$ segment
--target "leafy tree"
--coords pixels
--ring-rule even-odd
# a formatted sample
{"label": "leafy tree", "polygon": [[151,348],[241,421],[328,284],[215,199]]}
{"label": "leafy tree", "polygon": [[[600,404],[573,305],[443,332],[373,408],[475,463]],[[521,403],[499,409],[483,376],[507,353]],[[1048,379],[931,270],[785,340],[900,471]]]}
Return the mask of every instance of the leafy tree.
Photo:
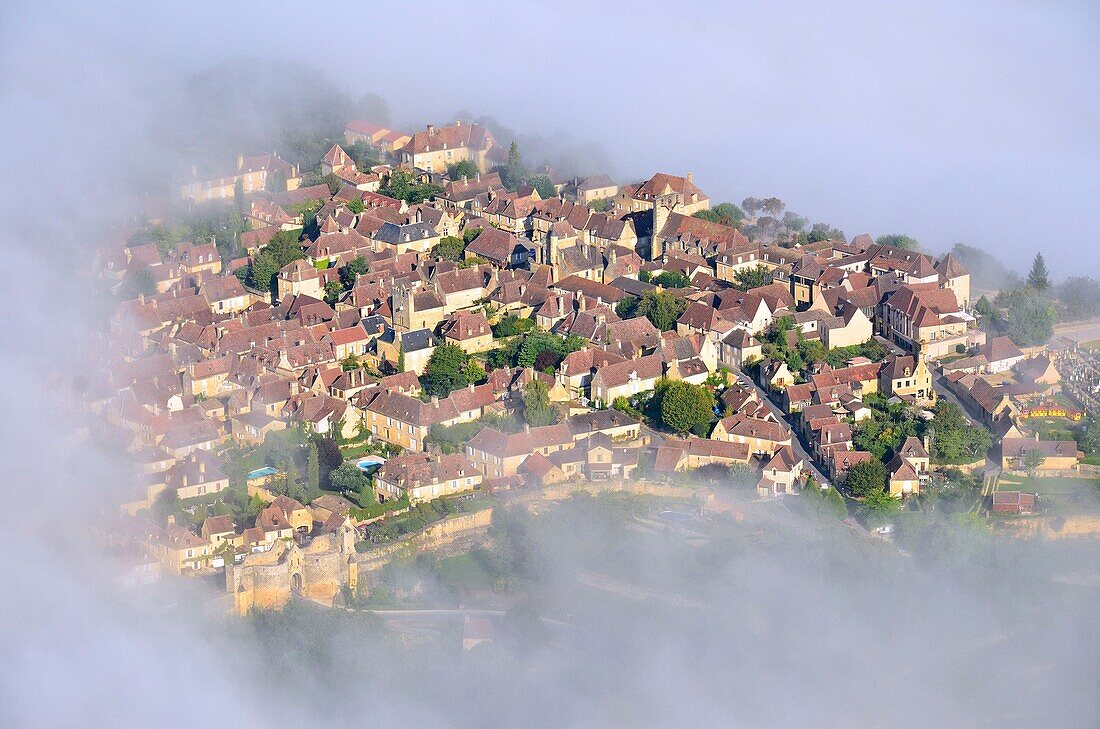
{"label": "leafy tree", "polygon": [[320,178],[322,183],[327,185],[331,195],[336,195],[340,190],[343,184],[343,182],[338,176],[333,173],[328,173]]}
{"label": "leafy tree", "polygon": [[929,424],[933,434],[930,446],[930,455],[935,463],[964,463],[979,459],[988,451],[992,444],[992,437],[989,431],[981,427],[970,427],[959,407],[945,400],[939,400],[934,408],[934,416]]}
{"label": "leafy tree", "polygon": [[548,425],[557,422],[557,414],[550,401],[548,385],[536,377],[526,386],[523,397],[524,403],[524,418],[528,425],[534,427]]}
{"label": "leafy tree", "polygon": [[562,352],[562,338],[546,332],[536,331],[527,335],[519,347],[516,358],[516,364],[520,367],[535,367],[537,358],[542,351],[549,351],[560,356]]}
{"label": "leafy tree", "polygon": [[453,181],[458,181],[467,178],[473,178],[477,176],[479,171],[476,165],[470,160],[461,160],[461,161],[453,163],[447,165],[447,177]]}
{"label": "leafy tree", "polygon": [[760,201],[753,197],[747,197],[742,202],[741,207],[748,216],[755,217],[758,212],[762,209]]}
{"label": "leafy tree", "polygon": [[1011,298],[1006,318],[1007,334],[1017,343],[1026,346],[1036,346],[1046,343],[1053,335],[1053,328],[1056,318],[1056,313],[1051,303],[1031,289],[1014,292]]}
{"label": "leafy tree", "polygon": [[691,285],[690,280],[687,276],[681,273],[673,271],[665,271],[652,279],[653,284],[668,288],[686,288]]}
{"label": "leafy tree", "polygon": [[785,208],[785,204],[779,198],[773,197],[772,197],[761,200],[760,203],[761,209],[769,216],[776,218],[780,216]]}
{"label": "leafy tree", "polygon": [[1036,290],[1042,292],[1050,287],[1050,281],[1049,276],[1043,255],[1040,252],[1035,255],[1030,272],[1027,277],[1027,285]]}
{"label": "leafy tree", "polygon": [[422,387],[427,394],[436,397],[446,397],[454,390],[464,387],[468,384],[467,375],[467,354],[457,345],[446,343],[437,347],[430,357],[424,374],[421,378]]}
{"label": "leafy tree", "polygon": [[1058,296],[1065,308],[1065,320],[1070,321],[1091,318],[1100,313],[1100,282],[1090,277],[1073,276],[1067,279],[1058,287]]}
{"label": "leafy tree", "polygon": [[324,287],[324,293],[323,300],[331,306],[334,306],[344,291],[344,285],[337,281],[328,281]]}
{"label": "leafy tree", "polygon": [[156,279],[150,267],[146,265],[140,265],[126,271],[119,289],[123,300],[129,300],[137,298],[141,295],[150,296],[156,293]]}
{"label": "leafy tree", "polygon": [[614,203],[613,198],[599,198],[601,199],[594,200],[588,203],[588,206],[591,211],[599,213],[609,211]]}
{"label": "leafy tree", "polygon": [[647,270],[640,270],[638,277],[639,281],[646,283],[651,282],[652,278],[652,273]]}
{"label": "leafy tree", "polygon": [[997,321],[997,311],[985,295],[982,295],[973,307],[973,311],[978,317],[981,328],[987,331],[993,330]]}
{"label": "leafy tree", "polygon": [[1093,415],[1084,420],[1078,440],[1081,449],[1087,454],[1095,454],[1100,452],[1100,417]]}
{"label": "leafy tree", "polygon": [[552,375],[556,370],[558,365],[562,359],[561,354],[555,350],[546,349],[539,352],[536,356],[534,364],[534,369],[540,372]]}
{"label": "leafy tree", "polygon": [[639,298],[634,296],[626,296],[617,303],[615,307],[616,314],[623,319],[633,318],[636,314],[639,302]]}
{"label": "leafy tree", "polygon": [[1023,466],[1032,476],[1045,461],[1045,456],[1041,450],[1035,449],[1030,449],[1025,452],[1023,460]]}
{"label": "leafy tree", "polygon": [[734,274],[735,286],[742,290],[747,290],[767,285],[772,282],[772,278],[770,270],[765,266],[761,264],[753,268],[740,270]]}
{"label": "leafy tree", "polygon": [[442,238],[438,244],[432,249],[432,255],[438,258],[455,261],[461,260],[464,257],[466,245],[462,238],[447,236]]}
{"label": "leafy tree", "polygon": [[884,492],[887,476],[886,466],[879,460],[873,459],[852,465],[848,470],[846,484],[852,495],[858,498],[864,498],[876,494],[880,494]]}
{"label": "leafy tree", "polygon": [[364,486],[370,486],[370,480],[355,463],[344,463],[330,472],[330,481],[332,488],[344,493],[360,493]]}
{"label": "leafy tree", "polygon": [[549,199],[557,196],[557,191],[549,176],[545,174],[539,174],[537,175],[532,175],[527,178],[527,183],[534,187],[542,199]]}
{"label": "leafy tree", "polygon": [[730,202],[724,202],[717,205],[712,209],[718,217],[717,222],[724,225],[732,227],[736,227],[740,226],[744,219],[745,215],[744,211],[736,205]]}
{"label": "leafy tree", "polygon": [[472,227],[463,231],[463,242],[468,245],[481,234],[483,228],[477,227]]}
{"label": "leafy tree", "polygon": [[876,244],[891,246],[917,252],[920,248],[919,242],[912,237],[900,234],[888,234],[881,235],[875,239]]}
{"label": "leafy tree", "polygon": [[900,500],[892,496],[888,492],[880,491],[870,493],[863,498],[859,506],[859,514],[864,518],[870,521],[877,521],[897,511],[900,507]]}
{"label": "leafy tree", "polygon": [[243,182],[241,179],[237,179],[234,185],[234,196],[233,200],[235,206],[238,211],[242,212],[245,210],[246,203]]}
{"label": "leafy tree", "polygon": [[358,277],[366,273],[369,269],[369,265],[365,257],[361,255],[358,255],[341,270],[341,280],[345,288],[349,290],[354,287]]}
{"label": "leafy tree", "polygon": [[684,299],[676,297],[671,291],[649,291],[644,294],[638,303],[637,310],[637,315],[647,317],[660,331],[669,331],[675,328],[677,321],[686,308],[687,303]]}
{"label": "leafy tree", "polygon": [[788,233],[791,234],[801,232],[808,222],[805,218],[791,211],[783,213],[782,222]]}
{"label": "leafy tree", "polygon": [[533,326],[533,322],[529,319],[517,317],[513,314],[507,314],[497,324],[492,326],[493,336],[500,338],[510,337],[525,333],[531,330]]}
{"label": "leafy tree", "polygon": [[365,208],[365,204],[361,198],[354,198],[345,205],[349,212],[357,215],[363,212]]}
{"label": "leafy tree", "polygon": [[832,227],[826,223],[819,222],[812,225],[809,233],[807,237],[807,242],[812,243],[830,240],[846,241],[846,237],[843,231]]}
{"label": "leafy tree", "polygon": [[680,433],[687,433],[702,425],[709,424],[714,418],[714,396],[705,386],[693,384],[680,380],[667,383],[660,395],[660,415],[662,423]]}

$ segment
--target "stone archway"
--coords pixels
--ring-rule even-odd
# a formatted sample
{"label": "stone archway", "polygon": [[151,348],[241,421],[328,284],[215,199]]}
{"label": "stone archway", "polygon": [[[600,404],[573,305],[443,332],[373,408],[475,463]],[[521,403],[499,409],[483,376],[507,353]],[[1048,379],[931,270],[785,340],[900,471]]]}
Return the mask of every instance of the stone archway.
{"label": "stone archway", "polygon": [[291,588],[293,592],[297,593],[301,593],[302,587],[302,578],[300,573],[296,572],[291,575]]}

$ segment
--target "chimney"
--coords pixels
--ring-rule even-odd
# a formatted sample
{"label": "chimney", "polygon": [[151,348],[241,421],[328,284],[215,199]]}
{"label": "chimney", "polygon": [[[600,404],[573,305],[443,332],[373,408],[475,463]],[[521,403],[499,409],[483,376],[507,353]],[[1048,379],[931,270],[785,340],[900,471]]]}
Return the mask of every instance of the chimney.
{"label": "chimney", "polygon": [[166,524],[170,526],[175,524],[175,516],[171,514],[169,514],[166,519]]}
{"label": "chimney", "polygon": [[927,453],[930,453],[930,438],[928,435],[924,435],[923,442],[924,448]]}
{"label": "chimney", "polygon": [[427,125],[427,130],[429,135],[434,135],[435,131],[435,127],[432,123]]}
{"label": "chimney", "polygon": [[529,424],[525,423],[524,426],[524,432],[529,434],[530,428]]}
{"label": "chimney", "polygon": [[243,169],[244,158],[242,154],[238,154],[236,160],[237,169],[239,170]]}
{"label": "chimney", "polygon": [[473,393],[475,388],[474,382],[473,384],[472,382],[468,384],[468,388],[469,392]]}
{"label": "chimney", "polygon": [[200,459],[198,464],[199,466],[199,473],[203,475],[205,474],[205,461],[204,461]]}
{"label": "chimney", "polygon": [[689,183],[693,182],[693,173],[689,171],[686,175],[686,179]]}
{"label": "chimney", "polygon": [[434,406],[438,406],[438,397],[436,396],[432,396],[431,400],[431,404]]}

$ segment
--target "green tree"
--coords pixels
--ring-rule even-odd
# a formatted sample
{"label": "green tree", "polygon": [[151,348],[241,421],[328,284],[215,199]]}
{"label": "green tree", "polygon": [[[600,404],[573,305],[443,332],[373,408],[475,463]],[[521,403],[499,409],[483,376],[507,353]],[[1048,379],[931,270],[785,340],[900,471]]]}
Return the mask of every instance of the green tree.
{"label": "green tree", "polygon": [[553,424],[557,421],[557,414],[550,401],[548,385],[536,377],[526,386],[523,397],[524,403],[524,418],[528,425],[535,427]]}
{"label": "green tree", "polygon": [[534,187],[542,199],[549,199],[557,196],[557,191],[552,181],[548,175],[544,174],[530,175],[527,179],[528,184]]}
{"label": "green tree", "polygon": [[1065,320],[1070,321],[1091,318],[1100,313],[1100,282],[1090,277],[1075,276],[1066,279],[1058,288],[1058,296],[1065,308]]}
{"label": "green tree", "polygon": [[344,288],[343,284],[337,281],[328,281],[324,287],[324,301],[331,306],[334,306],[344,292]]}
{"label": "green tree", "polygon": [[753,217],[761,210],[761,204],[759,200],[753,197],[747,197],[742,202],[741,207],[748,216]]}
{"label": "green tree", "polygon": [[687,303],[684,299],[676,297],[671,291],[649,291],[642,295],[637,307],[637,314],[648,318],[660,331],[669,331],[675,328],[677,321],[686,308]]}
{"label": "green tree", "polygon": [[763,265],[759,265],[753,268],[740,270],[734,274],[735,286],[742,290],[747,290],[767,285],[772,282],[772,277],[769,269]]}
{"label": "green tree", "polygon": [[369,486],[370,480],[355,463],[343,463],[330,472],[330,481],[332,488],[341,492],[358,494],[365,486]]}
{"label": "green tree", "polygon": [[156,293],[156,278],[149,266],[143,264],[136,267],[128,269],[124,275],[119,289],[121,296],[124,300],[132,300],[142,295],[150,296]]}
{"label": "green tree", "polygon": [[421,378],[422,387],[428,395],[438,397],[445,397],[455,390],[468,385],[466,373],[467,363],[467,354],[457,345],[447,343],[441,345],[435,349],[428,362],[424,374]]}
{"label": "green tree", "polygon": [[639,302],[639,298],[634,296],[626,296],[619,301],[615,307],[616,314],[623,319],[627,319],[632,318],[636,315]]}
{"label": "green tree", "polygon": [[852,465],[847,472],[846,485],[852,495],[858,498],[862,498],[883,492],[886,484],[887,474],[885,465],[877,459],[872,459]]}
{"label": "green tree", "polygon": [[461,160],[461,161],[453,163],[447,165],[447,177],[455,182],[466,178],[473,178],[477,176],[479,171],[476,165],[471,160]]}
{"label": "green tree", "polygon": [[880,521],[900,509],[900,500],[881,490],[867,495],[861,500],[858,509],[860,516],[871,522]]}
{"label": "green tree", "polygon": [[993,331],[997,322],[997,311],[985,295],[982,295],[973,307],[973,311],[978,317],[981,328],[986,331]]}
{"label": "green tree", "polygon": [[687,276],[681,273],[672,271],[664,271],[651,280],[655,284],[667,288],[686,288],[691,285],[690,280]]}
{"label": "green tree", "polygon": [[443,259],[456,261],[461,260],[464,256],[466,244],[461,238],[450,236],[444,236],[440,241],[432,250],[432,255],[438,258]]}
{"label": "green tree", "polygon": [[516,364],[520,367],[535,367],[537,358],[541,352],[548,351],[560,357],[562,353],[562,339],[556,335],[540,331],[536,331],[526,335],[517,352]]}
{"label": "green tree", "polygon": [[1006,318],[1007,334],[1017,343],[1024,346],[1036,346],[1044,344],[1053,336],[1053,328],[1056,318],[1056,313],[1050,302],[1032,290],[1022,290],[1012,294]]}
{"label": "green tree", "polygon": [[1042,466],[1045,461],[1045,456],[1041,450],[1035,449],[1031,449],[1024,452],[1023,465],[1026,470],[1032,475]]}
{"label": "green tree", "polygon": [[346,208],[352,213],[357,215],[363,212],[365,208],[365,204],[361,198],[354,198],[346,203]]}
{"label": "green tree", "polygon": [[917,252],[920,248],[919,242],[915,239],[909,236],[900,234],[887,234],[878,236],[875,240],[876,244],[891,246]]}
{"label": "green tree", "polygon": [[234,207],[240,212],[246,211],[246,204],[243,182],[239,177],[234,184]]}
{"label": "green tree", "polygon": [[338,176],[333,173],[325,174],[320,178],[322,183],[327,185],[331,195],[336,195],[340,190],[343,185],[343,181]]}
{"label": "green tree", "polygon": [[507,160],[505,164],[500,170],[501,181],[507,190],[514,192],[525,177],[526,171],[516,142],[513,140],[510,145]]}
{"label": "green tree", "polygon": [[1027,277],[1027,285],[1036,290],[1042,292],[1050,287],[1050,281],[1044,257],[1040,251],[1035,256],[1029,273]]}
{"label": "green tree", "polygon": [[714,396],[705,386],[692,384],[681,380],[677,380],[666,384],[660,397],[660,415],[662,423],[679,433],[687,433],[714,420]]}
{"label": "green tree", "polygon": [[364,256],[358,255],[349,262],[341,271],[341,281],[344,287],[349,290],[355,287],[358,277],[369,271],[369,264]]}
{"label": "green tree", "polygon": [[306,474],[308,491],[308,495],[311,500],[320,494],[321,479],[320,474],[319,451],[316,443],[311,443],[308,450]]}

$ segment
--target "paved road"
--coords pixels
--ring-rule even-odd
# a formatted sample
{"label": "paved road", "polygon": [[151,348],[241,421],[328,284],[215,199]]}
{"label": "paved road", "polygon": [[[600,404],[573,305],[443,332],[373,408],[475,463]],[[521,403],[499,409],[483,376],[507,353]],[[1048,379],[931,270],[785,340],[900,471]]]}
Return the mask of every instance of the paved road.
{"label": "paved road", "polygon": [[1054,333],[1058,336],[1065,336],[1078,342],[1086,342],[1100,339],[1100,317],[1091,319],[1065,323],[1054,326]]}
{"label": "paved road", "polygon": [[792,434],[792,448],[799,457],[803,459],[819,485],[830,485],[830,481],[820,469],[813,457],[808,444],[802,437],[796,419],[789,416],[771,400],[767,393],[754,381],[742,372],[735,370],[734,374],[742,386],[751,388],[779,421],[785,423],[790,427]]}

